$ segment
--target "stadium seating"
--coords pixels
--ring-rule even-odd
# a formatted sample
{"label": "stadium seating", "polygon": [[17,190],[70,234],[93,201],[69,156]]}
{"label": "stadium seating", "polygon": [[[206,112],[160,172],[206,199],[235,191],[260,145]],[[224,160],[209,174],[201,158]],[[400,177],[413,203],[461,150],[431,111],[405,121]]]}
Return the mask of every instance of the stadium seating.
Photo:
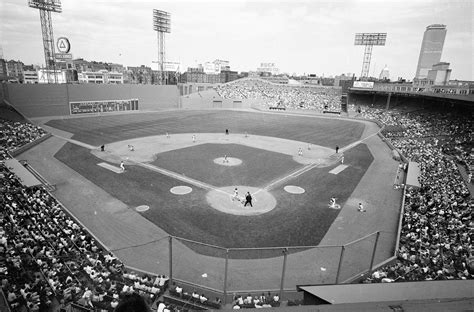
{"label": "stadium seating", "polygon": [[383,134],[398,151],[407,158],[420,164],[421,174],[419,181],[421,185],[420,189],[408,188],[406,194],[403,221],[397,262],[374,272],[365,282],[380,282],[461,279],[472,279],[474,275],[473,249],[469,232],[473,225],[472,216],[473,201],[466,185],[466,181],[461,175],[457,164],[470,167],[470,159],[466,157],[473,146],[473,123],[472,116],[460,114],[451,114],[447,116],[442,112],[420,110],[407,113],[402,109],[388,110],[377,108],[366,108],[361,117],[369,119],[376,119],[387,126]]}
{"label": "stadium seating", "polygon": [[[2,136],[0,145],[0,281],[10,307],[13,311],[37,311],[74,302],[82,306],[112,311],[123,294],[137,291],[152,305],[167,289],[166,276],[153,277],[126,271],[120,260],[106,250],[79,224],[67,213],[51,194],[41,187],[25,188],[21,182],[1,161],[10,157],[8,151],[33,141],[46,134],[42,129],[24,122],[17,123],[1,119]],[[473,225],[472,214],[473,202],[464,178],[460,173],[458,165],[465,166],[468,170],[472,164],[473,120],[469,115],[448,115],[434,111],[419,111],[407,113],[400,109],[386,111],[375,108],[366,108],[360,115],[365,118],[375,119],[388,126],[383,134],[406,158],[419,162],[421,170],[420,189],[407,189],[397,263],[376,270],[364,283],[452,279],[472,279],[474,275],[474,261],[471,238]],[[262,302],[271,306],[279,306],[279,300],[258,297],[249,295],[251,299],[235,298],[235,304],[244,307],[254,307]],[[221,303],[194,298],[194,305],[210,308],[218,308]],[[186,299],[171,290],[167,296],[172,306]]]}
{"label": "stadium seating", "polygon": [[218,87],[217,91],[220,96],[226,99],[257,99],[261,100],[261,104],[272,110],[283,110],[288,109],[328,111],[335,112],[340,112],[341,94],[341,90],[337,88],[319,87],[298,87],[274,84],[260,79],[242,79]]}
{"label": "stadium seating", "polygon": [[7,120],[0,118],[0,160],[10,158],[8,152],[16,149],[24,145],[34,141],[46,134],[44,130],[36,126],[29,123],[17,121],[13,121]]}

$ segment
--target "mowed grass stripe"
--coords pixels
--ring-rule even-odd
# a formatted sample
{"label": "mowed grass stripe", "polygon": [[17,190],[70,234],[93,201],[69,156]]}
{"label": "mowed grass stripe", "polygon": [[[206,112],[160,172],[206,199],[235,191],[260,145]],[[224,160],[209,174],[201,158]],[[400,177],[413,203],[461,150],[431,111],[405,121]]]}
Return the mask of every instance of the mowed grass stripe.
{"label": "mowed grass stripe", "polygon": [[231,133],[246,133],[277,137],[305,142],[333,148],[337,145],[344,146],[359,139],[364,129],[364,125],[353,121],[334,119],[280,115],[237,111],[218,110],[214,111],[173,111],[150,113],[67,119],[50,120],[47,125],[66,131],[74,133],[74,139],[95,145],[144,136],[171,133],[198,133],[203,132],[210,133],[224,133],[225,129],[229,129]]}

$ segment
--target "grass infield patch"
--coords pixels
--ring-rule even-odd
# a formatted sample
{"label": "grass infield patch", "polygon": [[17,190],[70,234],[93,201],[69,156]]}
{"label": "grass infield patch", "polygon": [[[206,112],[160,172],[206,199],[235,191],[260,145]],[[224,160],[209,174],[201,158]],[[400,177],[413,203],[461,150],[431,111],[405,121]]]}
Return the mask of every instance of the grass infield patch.
{"label": "grass infield patch", "polygon": [[[198,145],[158,154],[156,160],[151,163],[156,166],[161,167],[174,172],[183,174],[187,176],[218,187],[236,185],[243,185],[261,187],[276,178],[284,175],[303,166],[293,160],[291,156],[237,144],[201,144]],[[238,166],[224,166],[214,163],[214,159],[222,156],[227,155],[242,160],[242,164]]]}

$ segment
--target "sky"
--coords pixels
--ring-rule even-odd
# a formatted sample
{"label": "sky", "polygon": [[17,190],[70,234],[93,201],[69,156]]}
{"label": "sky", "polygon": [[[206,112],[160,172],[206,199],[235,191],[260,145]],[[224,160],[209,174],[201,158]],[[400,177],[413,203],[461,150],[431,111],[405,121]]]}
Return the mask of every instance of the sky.
{"label": "sky", "polygon": [[[55,39],[64,36],[70,40],[72,57],[90,60],[119,63],[128,66],[156,66],[153,62],[158,59],[157,34],[153,29],[152,10],[157,9],[171,12],[171,34],[166,34],[166,60],[180,62],[182,71],[197,64],[217,59],[228,60],[232,70],[243,71],[256,70],[260,63],[267,62],[275,63],[281,72],[300,75],[311,74],[328,76],[349,73],[361,74],[364,46],[354,46],[354,34],[358,32],[387,32],[386,46],[374,46],[369,74],[378,77],[383,67],[388,66],[391,80],[403,77],[410,80],[414,77],[424,31],[429,24],[445,24],[448,28],[441,61],[451,63],[452,72],[451,79],[474,80],[474,0],[328,0],[292,1],[194,0],[155,1],[141,0],[62,0],[62,13],[51,13]],[[28,7],[28,0],[0,0],[0,44],[5,59],[20,60],[26,64],[44,64],[44,54],[40,21],[38,10]]]}

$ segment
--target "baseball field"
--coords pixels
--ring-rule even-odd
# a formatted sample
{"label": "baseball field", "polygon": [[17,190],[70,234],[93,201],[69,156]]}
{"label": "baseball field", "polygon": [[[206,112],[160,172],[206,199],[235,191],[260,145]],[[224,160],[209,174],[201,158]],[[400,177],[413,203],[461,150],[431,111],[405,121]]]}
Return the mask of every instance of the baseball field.
{"label": "baseball field", "polygon": [[[41,173],[57,187],[56,195],[79,221],[129,266],[152,272],[161,272],[169,266],[167,245],[162,239],[168,235],[183,238],[174,250],[174,274],[217,290],[222,282],[222,273],[209,274],[206,281],[200,280],[202,272],[222,271],[223,248],[234,250],[226,255],[232,259],[228,284],[235,289],[270,287],[278,283],[279,271],[273,272],[272,266],[281,264],[281,249],[271,247],[292,247],[295,255],[291,276],[292,283],[318,279],[321,283],[333,282],[338,258],[340,249],[334,248],[326,254],[318,252],[318,259],[311,259],[311,255],[303,252],[317,245],[340,246],[378,230],[394,231],[399,205],[398,194],[385,194],[379,190],[392,191],[391,181],[397,164],[389,159],[389,151],[376,135],[378,128],[372,124],[336,118],[250,111],[210,110],[196,111],[173,111],[92,116],[49,120],[44,124],[55,136],[22,156],[38,166]],[[350,261],[365,263],[373,240],[367,246],[355,249]],[[393,242],[385,241],[388,245],[377,252],[376,261],[380,261],[393,251]],[[359,201],[367,206],[367,214],[356,212]],[[244,205],[247,192],[252,198],[252,206]],[[329,205],[330,198],[336,198],[336,205]],[[267,277],[256,276],[258,270]],[[347,278],[354,271],[347,270]]]}

